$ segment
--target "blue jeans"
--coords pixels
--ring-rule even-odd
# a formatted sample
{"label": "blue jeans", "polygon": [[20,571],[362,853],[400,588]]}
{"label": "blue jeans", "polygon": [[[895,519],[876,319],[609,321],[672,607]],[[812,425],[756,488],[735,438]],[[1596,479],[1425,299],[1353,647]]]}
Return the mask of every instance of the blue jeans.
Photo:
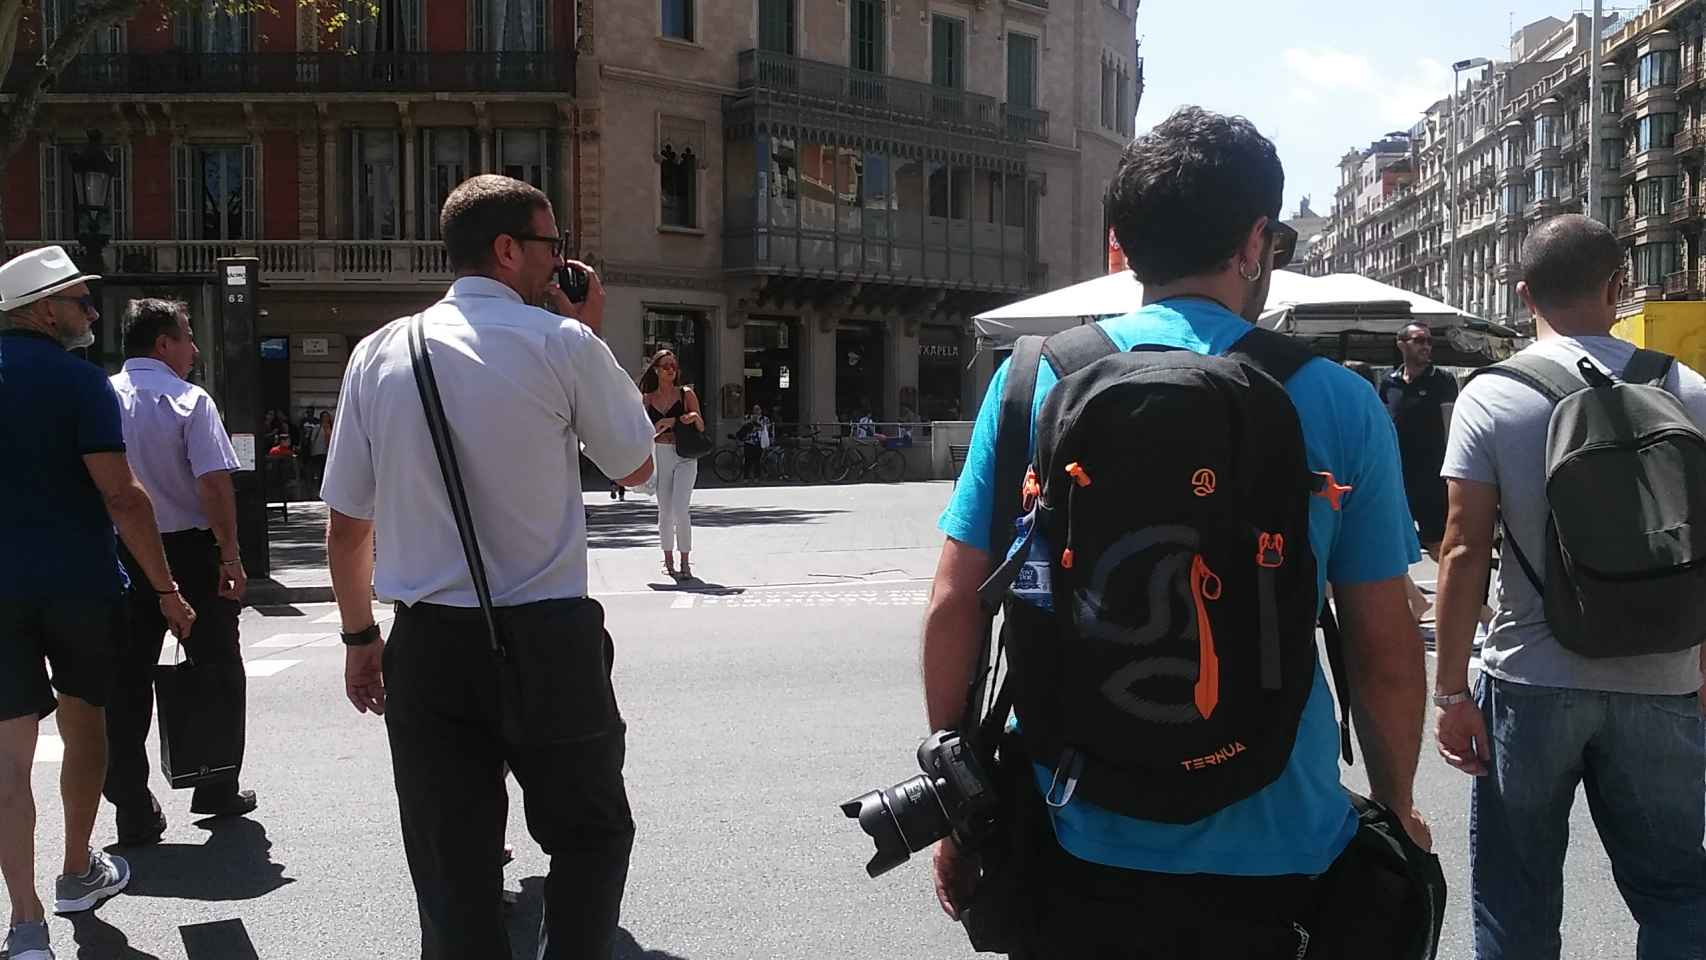
{"label": "blue jeans", "polygon": [[1639,927],[1637,960],[1706,960],[1706,726],[1697,696],[1634,695],[1552,688],[1513,683],[1483,676],[1475,693],[1489,730],[1490,773],[1474,781],[1470,833],[1474,933],[1477,960],[1555,960],[1560,956],[1564,861],[1569,841],[1569,819],[1578,784],[1584,785],[1592,817],[1611,861],[1615,880]]}

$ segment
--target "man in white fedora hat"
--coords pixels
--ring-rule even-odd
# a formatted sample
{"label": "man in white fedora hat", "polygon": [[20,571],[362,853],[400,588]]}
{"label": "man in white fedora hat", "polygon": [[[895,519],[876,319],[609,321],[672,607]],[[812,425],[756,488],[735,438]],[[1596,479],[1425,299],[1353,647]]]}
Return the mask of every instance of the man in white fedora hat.
{"label": "man in white fedora hat", "polygon": [[88,910],[126,887],[131,871],[123,859],[92,850],[90,842],[106,770],[105,703],[114,679],[127,575],[119,562],[114,527],[138,561],[157,597],[161,613],[179,636],[189,634],[195,615],[180,595],[165,556],[151,502],[126,463],[119,404],[103,370],[67,352],[93,343],[92,326],[99,318],[84,275],[60,246],[32,250],[0,265],[0,311],[7,320],[0,341],[0,491],[0,709],[0,869],[12,903],[7,942],[9,960],[52,960],[43,908],[35,890],[34,807],[30,776],[41,718],[58,709],[57,729],[64,745],[61,782],[66,837],[62,874],[56,883],[55,908],[60,914]]}

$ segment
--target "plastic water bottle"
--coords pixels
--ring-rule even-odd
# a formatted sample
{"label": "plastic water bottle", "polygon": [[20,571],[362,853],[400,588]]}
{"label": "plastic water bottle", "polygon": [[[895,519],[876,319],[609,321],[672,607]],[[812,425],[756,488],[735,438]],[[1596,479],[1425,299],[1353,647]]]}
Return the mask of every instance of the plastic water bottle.
{"label": "plastic water bottle", "polygon": [[[1031,542],[1027,558],[1022,565],[1009,591],[1016,598],[1044,611],[1053,612],[1052,575],[1049,549],[1042,534],[1039,530]],[[1031,523],[1031,518],[1027,515],[1016,522],[1016,538],[1009,558],[1022,548]]]}

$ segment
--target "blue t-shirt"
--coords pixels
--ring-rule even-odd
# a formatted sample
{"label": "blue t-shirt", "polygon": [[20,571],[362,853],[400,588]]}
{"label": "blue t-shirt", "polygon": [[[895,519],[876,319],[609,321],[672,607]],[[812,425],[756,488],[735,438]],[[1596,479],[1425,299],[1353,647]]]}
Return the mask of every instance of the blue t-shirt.
{"label": "blue t-shirt", "polygon": [[[1356,820],[1338,777],[1339,735],[1330,691],[1319,663],[1288,766],[1276,781],[1255,794],[1197,822],[1180,825],[1131,819],[1076,798],[1051,813],[1061,847],[1080,859],[1123,868],[1165,873],[1264,876],[1322,873],[1343,850],[1355,832]],[[1377,397],[1360,376],[1324,359],[1307,362],[1285,386],[1301,418],[1309,466],[1353,487],[1336,513],[1324,499],[1311,499],[1310,541],[1317,560],[1318,596],[1327,580],[1344,585],[1401,577],[1420,554],[1404,494],[1393,426]],[[1141,344],[1165,345],[1211,355],[1222,354],[1252,328],[1244,320],[1210,300],[1178,299],[1147,306],[1130,315],[1100,322],[1121,350]],[[995,464],[995,434],[1008,367],[1003,366],[992,380],[973,432],[971,448],[952,500],[938,522],[941,530],[956,541],[988,551]],[[1033,414],[1057,381],[1046,361],[1039,372]],[[1047,790],[1053,771],[1037,767],[1038,790]]]}
{"label": "blue t-shirt", "polygon": [[115,599],[128,587],[128,579],[117,557],[115,527],[82,458],[84,454],[125,451],[118,401],[104,370],[70,353],[49,336],[16,329],[0,334],[0,504],[7,517],[0,525],[0,599],[78,598]]}

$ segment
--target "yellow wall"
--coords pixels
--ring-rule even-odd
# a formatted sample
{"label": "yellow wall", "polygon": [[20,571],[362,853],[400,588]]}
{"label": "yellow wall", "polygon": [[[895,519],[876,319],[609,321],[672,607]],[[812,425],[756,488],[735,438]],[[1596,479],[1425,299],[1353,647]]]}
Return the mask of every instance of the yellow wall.
{"label": "yellow wall", "polygon": [[1613,335],[1639,346],[1668,353],[1697,370],[1706,369],[1706,301],[1652,301],[1645,304],[1642,312],[1619,321],[1612,331]]}

